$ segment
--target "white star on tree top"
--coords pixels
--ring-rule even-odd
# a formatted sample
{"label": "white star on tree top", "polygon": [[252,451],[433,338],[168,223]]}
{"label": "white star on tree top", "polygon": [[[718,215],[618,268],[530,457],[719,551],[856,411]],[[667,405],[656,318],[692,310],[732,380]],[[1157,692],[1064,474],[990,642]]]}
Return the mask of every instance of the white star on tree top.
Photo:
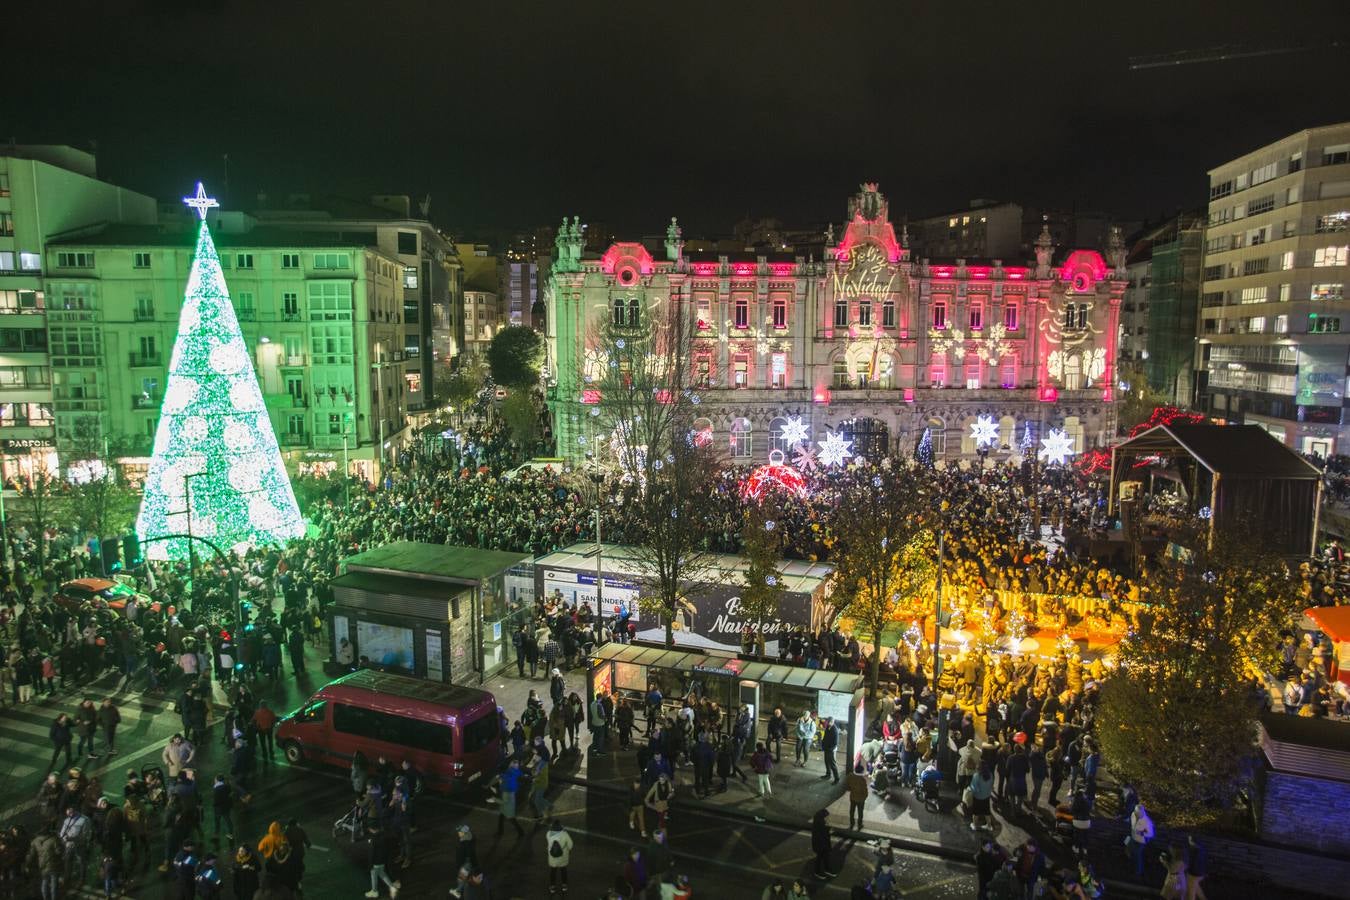
{"label": "white star on tree top", "polygon": [[971,436],[978,447],[983,447],[998,443],[998,426],[990,416],[981,414],[971,426]]}
{"label": "white star on tree top", "polygon": [[808,429],[802,420],[802,416],[785,418],[785,423],[780,431],[780,438],[787,447],[808,442]]}
{"label": "white star on tree top", "polygon": [[1049,463],[1064,464],[1069,456],[1073,454],[1074,441],[1062,429],[1052,429],[1046,438],[1041,439],[1042,447],[1037,454]]}
{"label": "white star on tree top", "polygon": [[853,441],[844,439],[838,432],[828,433],[823,441],[818,442],[820,446],[819,457],[821,464],[827,466],[841,466],[847,458],[852,456],[850,448]]}
{"label": "white star on tree top", "polygon": [[206,217],[209,209],[215,207],[219,207],[219,202],[214,198],[207,196],[204,189],[203,183],[198,182],[195,196],[183,198],[183,202],[196,210],[203,221]]}

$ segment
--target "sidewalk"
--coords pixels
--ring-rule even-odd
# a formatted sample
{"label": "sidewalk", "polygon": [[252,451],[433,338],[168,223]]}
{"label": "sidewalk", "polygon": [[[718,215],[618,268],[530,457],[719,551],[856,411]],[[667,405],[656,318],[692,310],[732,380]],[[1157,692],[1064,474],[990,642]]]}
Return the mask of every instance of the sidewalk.
{"label": "sidewalk", "polygon": [[[842,780],[848,769],[843,753],[837,755],[841,778],[839,785],[823,779],[825,769],[822,754],[813,750],[805,767],[795,767],[793,742],[784,742],[782,762],[776,765],[771,776],[772,795],[762,799],[756,796],[753,776],[747,784],[732,776],[725,792],[715,792],[720,779],[714,778],[714,793],[703,799],[692,793],[693,768],[687,765],[676,771],[677,794],[675,804],[717,808],[729,816],[745,820],[761,818],[772,824],[804,830],[817,810],[827,807],[833,828],[845,832],[850,809]],[[863,838],[889,840],[899,847],[970,862],[986,834],[971,832],[967,819],[953,810],[960,799],[952,786],[941,797],[941,812],[931,813],[906,790],[895,792],[885,801],[872,792],[864,808]],[[617,750],[617,736],[611,732],[608,755],[597,758],[588,753],[563,753],[552,770],[552,777],[594,789],[625,793],[637,774],[636,749]],[[519,679],[513,672],[496,676],[482,687],[492,692],[513,722],[523,710],[531,687],[547,700],[547,679]],[[1032,836],[1055,858],[1042,829],[1031,823],[1034,833],[995,814],[992,835],[1009,850]],[[569,691],[585,694],[584,674],[579,669],[563,674]],[[739,766],[749,777],[749,747]],[[639,715],[634,741],[642,740],[643,719]],[[584,731],[579,740],[582,748],[589,748],[590,735]],[[1044,817],[1052,817],[1052,811],[1043,806]],[[765,727],[760,722],[760,740]]]}

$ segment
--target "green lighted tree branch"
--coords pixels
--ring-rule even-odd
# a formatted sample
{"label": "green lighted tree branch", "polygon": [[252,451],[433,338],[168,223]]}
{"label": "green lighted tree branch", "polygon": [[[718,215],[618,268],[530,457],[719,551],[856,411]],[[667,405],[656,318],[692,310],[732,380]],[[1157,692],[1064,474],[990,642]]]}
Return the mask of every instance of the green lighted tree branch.
{"label": "green lighted tree branch", "polygon": [[[304,528],[248,350],[231,304],[218,256],[205,219],[206,208],[215,204],[198,184],[198,195],[185,201],[203,216],[187,285],[136,531],[142,540],[165,535],[191,533],[228,548],[242,543],[277,544],[304,534]],[[178,539],[147,544],[147,557],[181,559],[189,557],[188,540]]]}

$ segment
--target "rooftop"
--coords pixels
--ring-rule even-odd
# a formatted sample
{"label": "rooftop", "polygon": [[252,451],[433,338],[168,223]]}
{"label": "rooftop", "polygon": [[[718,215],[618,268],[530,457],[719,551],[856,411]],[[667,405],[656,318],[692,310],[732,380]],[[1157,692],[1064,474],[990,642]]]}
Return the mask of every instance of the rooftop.
{"label": "rooftop", "polygon": [[346,571],[358,570],[368,572],[414,575],[425,578],[463,583],[476,583],[490,577],[501,574],[517,565],[528,562],[532,559],[530,555],[465,547],[405,541],[399,541],[343,559],[342,564]]}
{"label": "rooftop", "polygon": [[[191,251],[195,247],[197,228],[195,221],[160,225],[109,224],[54,237],[46,242],[50,246],[126,247],[176,247]],[[361,248],[377,246],[375,232],[355,231],[343,233],[311,231],[275,226],[259,226],[243,232],[212,228],[212,238],[217,247],[238,248],[333,248],[338,247]]]}

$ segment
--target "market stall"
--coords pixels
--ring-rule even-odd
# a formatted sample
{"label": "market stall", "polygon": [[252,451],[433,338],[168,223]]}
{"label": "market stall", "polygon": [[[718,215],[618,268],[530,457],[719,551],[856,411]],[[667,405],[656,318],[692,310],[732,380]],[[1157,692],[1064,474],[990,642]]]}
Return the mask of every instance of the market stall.
{"label": "market stall", "polygon": [[1350,606],[1336,606],[1332,607],[1315,607],[1305,610],[1305,614],[1330,638],[1334,645],[1334,650],[1329,677],[1333,680],[1339,680],[1350,683]]}

